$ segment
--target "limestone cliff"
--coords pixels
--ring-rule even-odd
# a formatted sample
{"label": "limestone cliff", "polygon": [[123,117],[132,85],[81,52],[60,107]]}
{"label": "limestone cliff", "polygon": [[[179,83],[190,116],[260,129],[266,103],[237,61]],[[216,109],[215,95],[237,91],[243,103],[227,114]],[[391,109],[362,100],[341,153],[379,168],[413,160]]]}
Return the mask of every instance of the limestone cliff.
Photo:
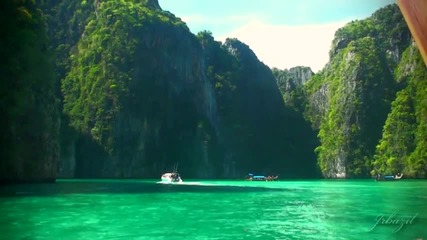
{"label": "limestone cliff", "polygon": [[[214,60],[208,61],[214,75],[218,104],[218,115],[221,132],[226,150],[225,155],[230,163],[242,172],[256,170],[267,173],[282,173],[284,178],[301,177],[316,177],[318,172],[313,151],[304,151],[315,146],[315,136],[300,114],[285,105],[274,76],[269,68],[260,62],[250,47],[236,39],[227,39],[221,48],[234,58],[228,61],[224,61],[225,57],[221,55]],[[220,52],[219,48],[215,52]]]}
{"label": "limestone cliff", "polygon": [[289,69],[281,70],[274,68],[272,70],[274,75],[276,79],[277,84],[282,95],[286,105],[295,109],[302,112],[304,107],[304,102],[305,98],[304,93],[304,85],[314,74],[309,67],[298,66]]}
{"label": "limestone cliff", "polygon": [[297,67],[286,70],[270,69],[260,61],[250,47],[236,39],[228,39],[223,43],[215,40],[207,30],[194,36],[185,24],[171,13],[162,10],[157,0],[93,0],[83,1],[46,0],[41,1],[4,1],[0,3],[2,15],[1,23],[2,80],[0,110],[2,124],[0,142],[0,180],[9,182],[24,181],[52,181],[56,177],[113,178],[156,178],[179,162],[179,170],[185,178],[241,178],[249,172],[264,174],[280,174],[284,178],[317,177],[320,170],[326,178],[366,177],[376,173],[390,174],[399,171],[410,177],[426,177],[427,110],[425,85],[426,71],[417,49],[411,42],[409,31],[396,4],[381,9],[365,20],[353,21],[337,31],[331,47],[329,64],[315,75],[308,67]]}
{"label": "limestone cliff", "polygon": [[395,71],[396,80],[406,87],[396,93],[396,98],[392,103],[392,107],[384,126],[381,141],[378,143],[374,157],[372,176],[378,173],[383,174],[395,174],[397,171],[403,173],[405,177],[419,178],[423,178],[427,177],[427,156],[426,152],[427,146],[427,80],[427,70],[418,49],[414,43],[406,49],[400,62]]}
{"label": "limestone cliff", "polygon": [[336,32],[330,54],[330,61],[320,73],[315,75],[307,84],[306,90],[308,102],[305,114],[311,121],[313,126],[319,128],[319,135],[320,145],[316,150],[323,175],[330,178],[359,177],[368,176],[372,166],[372,159],[375,151],[375,147],[381,137],[382,128],[390,108],[390,104],[400,86],[393,75],[394,70],[401,58],[403,51],[410,45],[410,35],[403,18],[396,5],[391,5],[379,10],[370,17],[364,20],[351,22]]}
{"label": "limestone cliff", "polygon": [[1,65],[0,110],[0,120],[1,124],[0,133],[0,182],[33,182],[54,181],[57,174],[57,166],[59,151],[59,123],[58,102],[55,96],[55,86],[51,54],[48,50],[47,36],[42,14],[32,1],[0,1],[0,27],[2,34],[0,38]]}
{"label": "limestone cliff", "polygon": [[190,33],[187,27],[170,13],[152,10],[150,6],[129,2],[117,3],[112,1],[100,2],[97,19],[89,21],[86,27],[84,37],[80,39],[70,71],[63,84],[65,110],[71,119],[71,124],[81,133],[76,145],[76,177],[155,177],[178,162],[182,173],[193,172],[193,163],[187,159],[200,159],[207,158],[204,147],[209,142],[202,133],[214,128],[215,104],[211,87],[205,76],[204,56],[200,45],[195,36]]}

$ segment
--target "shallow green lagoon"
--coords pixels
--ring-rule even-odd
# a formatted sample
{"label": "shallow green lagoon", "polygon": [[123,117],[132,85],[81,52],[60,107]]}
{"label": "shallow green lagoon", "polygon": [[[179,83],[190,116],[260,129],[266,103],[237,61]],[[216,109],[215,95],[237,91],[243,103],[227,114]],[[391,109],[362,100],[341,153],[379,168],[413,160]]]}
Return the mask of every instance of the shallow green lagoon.
{"label": "shallow green lagoon", "polygon": [[267,182],[223,181],[188,181],[180,185],[169,185],[159,184],[155,181],[77,180],[69,181],[63,180],[53,184],[4,186],[0,187],[0,239],[170,239],[427,239],[427,181],[417,181],[405,180],[393,182],[376,182],[371,180],[355,181],[289,181]]}

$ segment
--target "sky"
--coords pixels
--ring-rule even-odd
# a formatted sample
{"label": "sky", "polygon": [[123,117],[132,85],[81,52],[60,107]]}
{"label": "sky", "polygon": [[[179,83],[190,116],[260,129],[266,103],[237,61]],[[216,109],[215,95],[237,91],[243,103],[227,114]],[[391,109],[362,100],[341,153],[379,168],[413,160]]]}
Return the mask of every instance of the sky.
{"label": "sky", "polygon": [[262,62],[272,68],[287,69],[297,66],[310,66],[315,73],[321,70],[329,59],[328,53],[336,30],[353,20],[367,18],[378,9],[389,4],[393,4],[396,0],[158,0],[163,10],[169,11],[183,20],[194,34],[204,30],[211,31],[216,40],[224,42],[227,37],[236,38],[248,45]]}

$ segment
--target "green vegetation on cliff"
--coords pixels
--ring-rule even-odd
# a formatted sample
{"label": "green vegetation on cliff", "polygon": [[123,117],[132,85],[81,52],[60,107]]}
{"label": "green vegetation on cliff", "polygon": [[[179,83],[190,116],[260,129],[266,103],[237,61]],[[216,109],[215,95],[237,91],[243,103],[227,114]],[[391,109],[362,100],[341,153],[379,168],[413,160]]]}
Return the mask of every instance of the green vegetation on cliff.
{"label": "green vegetation on cliff", "polygon": [[[397,6],[391,5],[377,11],[369,18],[359,21],[353,21],[337,31],[330,54],[330,61],[322,71],[314,76],[306,85],[307,102],[304,115],[311,121],[314,128],[319,128],[319,136],[320,144],[316,149],[319,165],[325,177],[365,177],[376,172],[383,174],[393,174],[403,171],[408,177],[425,176],[425,154],[422,149],[425,137],[425,130],[422,114],[424,110],[422,103],[426,97],[422,80],[425,76],[426,70],[420,59],[416,57],[417,49],[411,46],[409,31]],[[417,63],[409,62],[409,60],[419,59]],[[418,82],[415,88],[413,82]]]}
{"label": "green vegetation on cliff", "polygon": [[[78,135],[75,144],[77,176],[131,177],[140,176],[157,176],[178,162],[182,173],[188,176],[203,177],[212,176],[219,177],[242,176],[248,171],[259,171],[269,174],[287,171],[296,176],[313,176],[317,173],[313,151],[305,152],[303,146],[314,141],[294,141],[309,128],[288,130],[288,126],[298,122],[290,111],[285,109],[270,69],[260,62],[248,46],[235,39],[229,39],[223,44],[214,40],[210,33],[206,31],[194,36],[180,19],[167,12],[162,11],[155,1],[142,2],[134,1],[102,1],[95,8],[95,14],[83,14],[86,25],[82,30],[77,29],[81,36],[74,47],[70,47],[70,69],[62,83],[64,102],[64,111]],[[68,16],[73,20],[75,13]],[[65,45],[59,41],[58,46]]]}
{"label": "green vegetation on cliff", "polygon": [[[122,177],[139,175],[159,174],[167,164],[172,166],[174,161],[193,158],[192,145],[195,137],[199,120],[203,119],[195,104],[203,96],[191,95],[191,91],[202,88],[203,79],[198,79],[202,70],[200,55],[201,50],[196,38],[189,31],[185,24],[171,14],[133,1],[105,1],[100,3],[96,13],[88,22],[75,51],[71,56],[71,69],[62,83],[64,98],[64,111],[70,118],[71,125],[82,135],[89,139],[78,143],[78,167],[82,168],[82,176],[90,175],[93,168],[97,168],[96,175]],[[98,157],[87,155],[83,149],[98,149]],[[186,164],[180,164],[185,170]]]}
{"label": "green vegetation on cliff", "polygon": [[182,175],[195,178],[242,177],[250,171],[266,174],[280,174],[284,177],[317,177],[320,170],[325,177],[366,177],[377,172],[387,174],[401,172],[410,177],[427,177],[427,72],[416,47],[412,45],[409,31],[397,6],[391,5],[381,9],[365,20],[351,22],[336,32],[330,52],[330,62],[316,75],[307,67],[296,67],[288,70],[270,69],[260,61],[250,47],[236,39],[228,39],[223,43],[216,41],[207,30],[194,36],[182,20],[161,9],[157,0],[142,0],[68,1],[64,0],[18,1],[7,0],[0,3],[2,81],[0,109],[2,128],[0,132],[1,180],[27,180],[54,179],[58,169],[61,177],[157,177],[178,162]]}
{"label": "green vegetation on cliff", "polygon": [[314,74],[309,67],[298,66],[289,69],[281,70],[274,68],[272,70],[277,82],[278,87],[283,96],[284,101],[286,106],[288,106],[298,111],[303,112],[304,110],[306,98],[304,88],[305,90],[305,84]]}
{"label": "green vegetation on cliff", "polygon": [[405,176],[412,177],[427,177],[427,119],[425,113],[427,109],[426,101],[427,97],[427,70],[419,52],[415,46],[410,46],[404,53],[401,61],[396,70],[397,81],[406,85],[403,89],[398,92],[396,98],[393,102],[391,111],[384,126],[382,138],[377,146],[373,164],[374,167],[373,174],[377,172],[385,174],[392,174],[398,172],[402,172]]}
{"label": "green vegetation on cliff", "polygon": [[[303,151],[315,146],[316,139],[308,124],[302,119],[302,115],[285,106],[271,70],[259,61],[253,52],[249,47],[236,39],[229,39],[223,44],[214,40],[209,31],[197,34],[206,53],[207,76],[213,83],[215,90],[217,104],[218,128],[224,150],[225,164],[233,163],[233,168],[242,173],[256,170],[267,173],[282,173],[289,177],[313,177],[318,176],[318,170],[315,164],[315,157],[312,151]],[[303,139],[298,137],[302,135],[307,136]]]}
{"label": "green vegetation on cliff", "polygon": [[372,38],[365,37],[352,42],[335,56],[329,73],[331,77],[327,79],[330,93],[329,98],[329,108],[325,119],[320,126],[319,137],[322,145],[316,149],[319,158],[318,160],[322,171],[329,173],[328,177],[338,176],[342,174],[353,176],[367,175],[370,169],[369,158],[373,154],[374,148],[381,134],[381,129],[388,111],[388,100],[391,96],[390,89],[393,80],[380,51]]}

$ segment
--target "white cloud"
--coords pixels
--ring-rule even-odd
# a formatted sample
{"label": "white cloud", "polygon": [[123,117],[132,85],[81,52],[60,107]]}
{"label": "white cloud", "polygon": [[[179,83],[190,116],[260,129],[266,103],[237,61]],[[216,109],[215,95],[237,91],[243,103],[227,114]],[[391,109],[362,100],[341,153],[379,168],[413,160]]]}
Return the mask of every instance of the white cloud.
{"label": "white cloud", "polygon": [[218,39],[223,42],[227,37],[236,38],[248,45],[255,53],[260,60],[270,67],[276,67],[280,69],[289,68],[296,66],[310,66],[314,72],[321,70],[327,62],[329,58],[328,53],[336,30],[344,25],[349,21],[324,24],[300,26],[293,26],[275,25],[267,24],[263,22],[255,20],[247,23],[241,27],[219,37]]}

